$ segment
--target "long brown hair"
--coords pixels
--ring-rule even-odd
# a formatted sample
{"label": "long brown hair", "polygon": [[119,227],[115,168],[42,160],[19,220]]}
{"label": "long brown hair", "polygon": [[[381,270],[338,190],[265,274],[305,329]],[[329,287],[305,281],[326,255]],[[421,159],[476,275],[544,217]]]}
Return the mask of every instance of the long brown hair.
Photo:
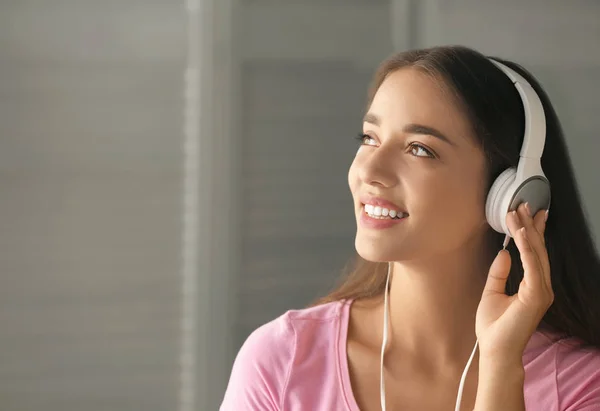
{"label": "long brown hair", "polygon": [[[546,117],[546,142],[541,164],[552,188],[552,203],[545,234],[555,299],[542,321],[546,326],[569,337],[573,336],[600,348],[600,263],[584,212],[560,122],[546,93],[532,75],[519,64],[493,57],[521,74],[530,83],[542,101]],[[483,54],[464,46],[443,46],[398,53],[385,60],[376,71],[368,95],[367,106],[369,106],[376,92],[388,75],[404,67],[411,67],[422,71],[443,84],[451,92],[467,115],[487,160],[488,187],[504,169],[517,166],[524,133],[524,114],[522,102],[512,82]],[[313,304],[317,305],[344,299],[356,300],[380,295],[384,292],[388,263],[373,263],[356,256],[348,273],[334,290]],[[506,287],[507,295],[517,293],[523,274],[518,250],[512,241],[508,248],[513,262]],[[494,245],[501,246],[503,235],[490,232]]]}

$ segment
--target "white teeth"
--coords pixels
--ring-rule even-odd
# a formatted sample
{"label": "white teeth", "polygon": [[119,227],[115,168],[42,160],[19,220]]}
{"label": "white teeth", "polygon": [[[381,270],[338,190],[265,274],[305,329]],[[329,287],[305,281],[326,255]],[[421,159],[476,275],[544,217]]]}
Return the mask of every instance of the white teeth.
{"label": "white teeth", "polygon": [[397,218],[395,217],[402,218],[407,216],[403,213],[398,211],[385,208],[380,206],[376,206],[369,204],[364,204],[364,210],[368,215],[372,217],[385,218]]}

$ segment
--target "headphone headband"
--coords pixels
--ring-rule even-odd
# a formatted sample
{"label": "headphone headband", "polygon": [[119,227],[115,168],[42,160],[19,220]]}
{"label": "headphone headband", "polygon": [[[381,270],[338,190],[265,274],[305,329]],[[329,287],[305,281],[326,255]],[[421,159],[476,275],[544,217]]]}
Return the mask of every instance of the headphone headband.
{"label": "headphone headband", "polygon": [[525,125],[524,138],[520,154],[520,157],[527,158],[540,159],[542,155],[544,147],[546,134],[546,123],[544,111],[542,104],[536,92],[526,80],[518,73],[504,64],[492,59],[488,59],[493,63],[507,75],[511,79],[521,98],[524,107],[525,121]]}

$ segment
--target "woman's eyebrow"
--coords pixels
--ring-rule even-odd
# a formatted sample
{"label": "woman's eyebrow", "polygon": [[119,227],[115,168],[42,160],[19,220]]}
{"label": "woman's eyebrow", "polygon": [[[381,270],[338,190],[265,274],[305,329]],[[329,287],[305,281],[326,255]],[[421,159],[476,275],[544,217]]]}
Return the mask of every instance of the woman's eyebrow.
{"label": "woman's eyebrow", "polygon": [[[403,128],[403,133],[414,134],[429,135],[437,138],[453,146],[456,146],[451,140],[438,130],[432,127],[424,125],[413,123],[408,123]],[[363,117],[363,122],[371,123],[377,126],[381,126],[381,119],[376,115],[372,113],[368,113]]]}

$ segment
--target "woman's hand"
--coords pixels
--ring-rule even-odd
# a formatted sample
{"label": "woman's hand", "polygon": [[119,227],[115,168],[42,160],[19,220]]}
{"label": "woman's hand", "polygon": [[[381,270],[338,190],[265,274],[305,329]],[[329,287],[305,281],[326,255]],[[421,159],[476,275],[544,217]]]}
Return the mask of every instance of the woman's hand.
{"label": "woman's hand", "polygon": [[544,236],[547,214],[544,209],[531,218],[527,204],[521,204],[516,212],[509,212],[507,219],[508,226],[519,251],[524,270],[524,277],[516,294],[512,296],[505,295],[505,288],[511,265],[510,254],[506,251],[501,251],[492,263],[476,316],[476,332],[479,342],[480,356],[495,360],[521,363],[523,353],[528,342],[547,310],[554,300],[550,274],[550,266]]}

